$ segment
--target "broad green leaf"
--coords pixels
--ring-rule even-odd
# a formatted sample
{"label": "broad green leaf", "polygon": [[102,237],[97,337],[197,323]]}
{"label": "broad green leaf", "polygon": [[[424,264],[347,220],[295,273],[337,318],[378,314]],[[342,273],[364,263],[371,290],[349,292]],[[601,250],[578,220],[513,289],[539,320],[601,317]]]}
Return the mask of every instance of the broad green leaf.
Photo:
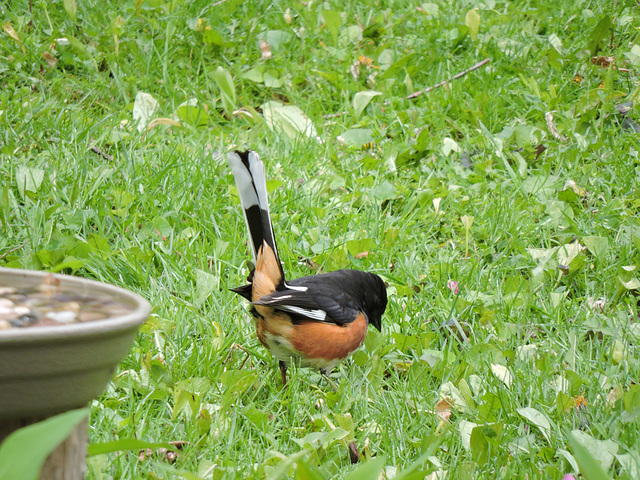
{"label": "broad green leaf", "polygon": [[481,21],[480,15],[478,14],[477,7],[467,12],[465,16],[465,24],[469,29],[469,33],[471,37],[475,40],[479,32],[480,25]]}
{"label": "broad green leaf", "polygon": [[170,237],[173,232],[173,229],[168,221],[163,217],[157,214],[152,220],[152,224],[154,232],[157,236],[158,232],[161,236]]}
{"label": "broad green leaf", "polygon": [[350,472],[345,478],[345,480],[377,480],[384,467],[385,459],[384,457],[376,457],[367,461]]}
{"label": "broad green leaf", "polygon": [[438,397],[440,399],[448,399],[448,403],[453,403],[456,409],[466,410],[468,406],[466,401],[461,393],[458,388],[455,387],[452,382],[444,382],[440,387]]}
{"label": "broad green leaf", "polygon": [[70,35],[66,35],[65,39],[67,43],[70,47],[72,51],[82,59],[84,60],[92,58],[90,51],[86,48],[88,47],[78,39]]}
{"label": "broad green leaf", "polygon": [[499,364],[491,364],[491,369],[493,373],[498,379],[504,383],[507,388],[511,388],[510,387],[513,381],[513,376],[507,367]]}
{"label": "broad green leaf", "polygon": [[8,181],[4,186],[0,192],[0,219],[6,232],[7,229],[7,222],[11,211],[10,194],[10,187]]}
{"label": "broad green leaf", "polygon": [[63,0],[64,7],[68,15],[74,20],[76,19],[77,7],[77,5],[76,0]]}
{"label": "broad green leaf", "polygon": [[307,450],[303,450],[287,457],[283,460],[278,463],[269,473],[266,477],[266,480],[278,480],[282,479],[287,478],[291,469],[307,454]]}
{"label": "broad green leaf", "polygon": [[348,437],[349,433],[347,430],[340,428],[333,428],[322,440],[321,445],[324,450],[328,450],[331,446],[344,439]]}
{"label": "broad green leaf", "polygon": [[479,126],[481,131],[491,147],[493,148],[494,155],[503,161],[503,166],[513,181],[518,177],[505,156],[503,150],[504,146],[503,141],[499,138],[493,135],[485,126],[481,121],[478,121]]}
{"label": "broad green leaf", "polygon": [[528,454],[532,452],[532,447],[536,442],[536,436],[533,434],[527,434],[516,438],[507,445],[508,449],[513,452],[524,452]]}
{"label": "broad green leaf", "polygon": [[555,198],[560,187],[558,184],[559,179],[557,176],[549,175],[530,175],[522,182],[522,188],[525,193],[537,196],[539,200],[543,201],[548,199]]}
{"label": "broad green leaf", "polygon": [[209,120],[209,116],[205,109],[201,107],[190,105],[185,105],[178,107],[176,112],[179,118],[184,122],[194,127],[199,127],[208,125]]}
{"label": "broad green leaf", "polygon": [[137,126],[138,131],[141,132],[145,129],[150,119],[158,104],[157,100],[150,94],[143,92],[138,92],[136,95],[133,107],[133,118],[134,122]]}
{"label": "broad green leaf", "polygon": [[576,461],[574,456],[571,453],[564,449],[558,449],[557,452],[564,457],[571,466],[573,472],[579,472],[579,467]]}
{"label": "broad green leaf", "polygon": [[63,248],[57,248],[51,249],[49,248],[40,250],[36,252],[36,255],[44,267],[51,267],[59,263],[63,260],[67,250],[64,246]]}
{"label": "broad green leaf", "polygon": [[541,432],[547,441],[551,441],[551,425],[549,421],[545,415],[541,412],[533,408],[529,407],[517,408],[517,411],[519,414],[539,428]]}
{"label": "broad green leaf", "polygon": [[591,55],[596,55],[599,50],[608,42],[611,37],[611,30],[614,28],[609,15],[605,15],[598,23],[591,33],[590,40],[588,45]]}
{"label": "broad green leaf", "polygon": [[231,73],[223,67],[219,66],[214,73],[214,78],[217,84],[220,89],[223,106],[228,115],[231,115],[236,108],[236,94],[233,79]]}
{"label": "broad green leaf", "polygon": [[169,450],[176,451],[177,449],[175,446],[169,443],[160,443],[145,441],[133,438],[122,438],[118,440],[89,445],[87,455],[92,456],[114,452],[127,451],[131,451],[136,453],[144,449],[150,449],[155,450],[161,448],[165,448]]}
{"label": "broad green leaf", "polygon": [[618,279],[626,289],[631,290],[636,290],[640,289],[640,280],[635,275],[636,267],[632,265],[630,266],[623,266],[618,269]]}
{"label": "broad green leaf", "polygon": [[602,102],[599,89],[592,89],[583,94],[575,103],[574,111],[576,115],[582,115],[598,107]]}
{"label": "broad green leaf", "polygon": [[458,425],[459,430],[460,432],[461,442],[466,451],[470,451],[471,447],[471,438],[473,430],[478,426],[478,424],[465,420],[461,420]]}
{"label": "broad green leaf", "polygon": [[295,480],[324,480],[324,478],[319,471],[310,467],[307,463],[302,460],[299,460],[296,466]]}
{"label": "broad green leaf", "polygon": [[219,286],[219,278],[209,273],[199,269],[195,269],[195,282],[196,286],[195,301],[196,306],[199,308],[213,292],[218,290]]}
{"label": "broad green leaf", "polygon": [[550,43],[559,54],[563,54],[562,53],[563,48],[562,41],[558,35],[554,33],[549,36],[549,41]]}
{"label": "broad green leaf", "polygon": [[361,114],[373,98],[382,94],[381,92],[373,91],[362,91],[355,94],[353,101],[354,110],[357,118],[359,118]]}
{"label": "broad green leaf", "polygon": [[160,469],[166,473],[160,478],[171,478],[171,479],[179,477],[185,480],[209,480],[213,477],[210,476],[202,477],[195,474],[189,471],[181,469],[176,468],[172,465],[167,465],[163,463],[159,462],[155,462],[154,467]]}
{"label": "broad green leaf", "polygon": [[83,259],[70,255],[68,256],[60,263],[51,268],[51,272],[55,273],[63,270],[70,269],[75,271],[87,265],[87,261]]}
{"label": "broad green leaf", "polygon": [[283,80],[278,77],[278,73],[274,71],[265,71],[263,82],[266,87],[273,88],[280,88],[283,84]]}
{"label": "broad green leaf", "polygon": [[269,414],[257,408],[254,404],[250,404],[242,410],[244,415],[260,430],[262,431],[266,431],[268,427],[269,418]]}
{"label": "broad green leaf", "polygon": [[625,471],[628,473],[630,478],[640,478],[640,459],[636,450],[632,455],[631,453],[625,454],[619,454],[615,455],[616,458]]}
{"label": "broad green leaf", "polygon": [[302,438],[298,439],[293,438],[292,440],[300,446],[300,447],[310,451],[318,449],[321,445],[321,443],[326,436],[327,436],[327,432],[322,431],[315,431],[309,433]]}
{"label": "broad green leaf", "polygon": [[624,393],[623,400],[623,404],[625,409],[628,413],[636,415],[640,413],[640,385],[636,384],[630,386],[628,391]]}
{"label": "broad green leaf", "polygon": [[243,78],[252,81],[256,83],[264,83],[264,74],[265,70],[264,66],[261,65],[250,69],[242,73],[241,76]]}
{"label": "broad green leaf", "polygon": [[41,169],[36,167],[21,166],[17,168],[15,176],[17,187],[21,197],[24,199],[27,192],[36,193],[39,189],[44,179],[45,172]]}
{"label": "broad green leaf", "polygon": [[557,255],[557,260],[560,265],[566,266],[570,266],[572,263],[578,256],[584,248],[582,245],[577,242],[574,242],[569,244],[563,245],[558,248]]}
{"label": "broad green leaf", "polygon": [[220,46],[224,44],[224,40],[220,33],[213,29],[210,28],[203,31],[202,37],[205,44],[215,45]]}
{"label": "broad green leaf", "polygon": [[434,3],[422,3],[420,6],[420,10],[425,14],[432,17],[437,17],[441,14],[440,13],[438,4]]}
{"label": "broad green leaf", "polygon": [[380,202],[393,199],[397,196],[395,187],[389,181],[385,180],[379,185],[374,188],[370,190],[370,195],[375,201]]}
{"label": "broad green leaf", "polygon": [[609,247],[609,241],[607,237],[593,236],[587,236],[583,238],[583,242],[588,250],[599,260],[602,260],[607,251]]}
{"label": "broad green leaf", "polygon": [[[578,430],[573,430],[569,435],[568,439],[573,451],[573,455],[579,467],[580,471],[586,480],[611,480],[607,473],[614,459],[614,454],[617,453],[617,446],[612,440],[604,441],[599,441],[594,439],[586,433]],[[615,448],[615,453],[609,450],[613,445]]]}
{"label": "broad green leaf", "polygon": [[[430,477],[425,477],[425,474],[419,470],[429,459],[435,466],[439,468],[443,466],[437,462],[439,461],[433,456],[435,451],[440,445],[442,441],[442,437],[438,435],[432,435],[433,438],[428,447],[418,458],[396,475],[393,478],[393,480],[423,480]],[[441,478],[439,475],[433,478]]]}
{"label": "broad green leaf", "polygon": [[299,107],[292,105],[285,105],[279,102],[273,101],[269,101],[261,106],[265,120],[270,129],[274,131],[280,131],[286,134],[290,138],[294,140],[301,135],[311,138],[321,143],[322,142],[312,122]]}
{"label": "broad green leaf", "polygon": [[445,156],[449,156],[451,152],[460,152],[461,148],[460,147],[456,141],[449,137],[444,137],[443,142],[442,151]]}
{"label": "broad green leaf", "polygon": [[516,142],[519,147],[523,147],[528,145],[540,143],[544,135],[542,131],[538,128],[534,126],[530,125],[519,125],[514,128],[515,138]]}
{"label": "broad green leaf", "polygon": [[481,466],[485,464],[488,458],[489,446],[488,442],[483,432],[483,426],[478,426],[473,429],[470,438],[470,448],[473,459]]}
{"label": "broad green leaf", "polygon": [[[337,425],[343,429],[349,432],[351,437],[353,437],[354,426],[352,414],[348,413],[343,414],[335,414],[334,419]],[[351,441],[354,438],[350,438]]]}
{"label": "broad green leaf", "polygon": [[114,127],[110,132],[109,136],[107,137],[109,142],[112,143],[117,143],[122,142],[127,139],[131,137],[130,133],[120,129],[118,127]]}
{"label": "broad green leaf", "polygon": [[154,240],[164,240],[170,238],[173,232],[173,229],[169,222],[163,217],[157,214],[150,222],[144,222],[140,230],[141,234],[153,239]]}
{"label": "broad green leaf", "polygon": [[355,48],[354,44],[363,40],[361,27],[357,25],[353,25],[342,29],[341,28],[338,38],[337,44],[338,48],[342,49],[349,48]]}
{"label": "broad green leaf", "polygon": [[628,52],[624,54],[627,59],[634,65],[637,67],[640,66],[640,45],[635,44],[637,45],[633,45],[629,52]]}
{"label": "broad green leaf", "polygon": [[570,396],[563,392],[558,392],[558,396],[556,398],[556,412],[560,415],[567,412],[576,406],[575,402],[573,400]]}
{"label": "broad green leaf", "polygon": [[374,142],[373,133],[372,129],[357,128],[348,130],[337,137],[342,144],[353,146],[358,148],[362,148],[366,144]]}
{"label": "broad green leaf", "polygon": [[416,53],[411,53],[394,62],[389,64],[387,68],[384,68],[381,62],[380,68],[385,71],[380,78],[382,79],[386,79],[390,78],[403,68],[412,60]]}
{"label": "broad green leaf", "polygon": [[278,50],[282,45],[287,44],[292,41],[293,36],[291,32],[280,30],[269,30],[265,32],[258,34],[257,37],[258,40],[262,40],[273,50]]}
{"label": "broad green leaf", "polygon": [[325,23],[327,29],[332,36],[334,45],[338,44],[337,43],[338,37],[342,23],[339,12],[328,10],[324,10],[322,13],[322,17]]}
{"label": "broad green leaf", "polygon": [[89,416],[89,408],[83,408],[64,413],[35,424],[17,430],[8,436],[0,445],[0,480],[35,480],[39,478],[40,472],[45,461],[51,452],[70,435],[74,428]]}
{"label": "broad green leaf", "polygon": [[173,403],[172,420],[174,421],[182,415],[188,419],[193,420],[200,410],[202,397],[201,396],[182,388],[175,388],[173,395]]}
{"label": "broad green leaf", "polygon": [[351,256],[355,257],[359,254],[370,251],[371,250],[372,240],[371,238],[364,238],[360,239],[347,241],[346,246],[347,250]]}

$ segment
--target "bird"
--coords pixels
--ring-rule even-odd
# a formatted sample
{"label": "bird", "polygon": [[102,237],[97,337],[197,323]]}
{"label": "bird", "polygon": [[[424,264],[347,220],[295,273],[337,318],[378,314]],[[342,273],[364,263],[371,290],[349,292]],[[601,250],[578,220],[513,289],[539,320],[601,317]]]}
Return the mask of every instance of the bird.
{"label": "bird", "polygon": [[345,269],[287,280],[278,253],[269,210],[264,163],[256,152],[235,150],[228,153],[227,159],[232,171],[243,210],[253,255],[254,266],[247,279],[248,283],[230,290],[249,300],[258,340],[278,361],[284,388],[287,384],[287,369],[293,362],[302,367],[317,368],[333,388],[337,390],[329,375],[330,371],[362,345],[370,324],[381,332],[382,317],[387,305],[386,285],[380,276],[364,271]]}

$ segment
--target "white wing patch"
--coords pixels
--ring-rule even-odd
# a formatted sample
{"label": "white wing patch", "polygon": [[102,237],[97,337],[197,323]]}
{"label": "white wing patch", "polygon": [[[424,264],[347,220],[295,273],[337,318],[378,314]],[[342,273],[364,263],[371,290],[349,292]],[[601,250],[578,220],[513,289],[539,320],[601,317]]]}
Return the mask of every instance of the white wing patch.
{"label": "white wing patch", "polygon": [[276,296],[272,294],[272,298],[266,301],[262,301],[261,304],[267,305],[273,303],[275,303],[281,300],[286,299],[293,298],[293,295],[288,294],[286,295],[280,295]]}
{"label": "white wing patch", "polygon": [[323,310],[319,309],[315,310],[294,306],[286,305],[279,305],[274,308],[297,314],[304,317],[317,321],[326,321],[327,313]]}
{"label": "white wing patch", "polygon": [[308,289],[308,287],[300,286],[294,286],[290,285],[285,282],[284,285],[285,287],[289,289],[298,291],[302,292],[306,292]]}

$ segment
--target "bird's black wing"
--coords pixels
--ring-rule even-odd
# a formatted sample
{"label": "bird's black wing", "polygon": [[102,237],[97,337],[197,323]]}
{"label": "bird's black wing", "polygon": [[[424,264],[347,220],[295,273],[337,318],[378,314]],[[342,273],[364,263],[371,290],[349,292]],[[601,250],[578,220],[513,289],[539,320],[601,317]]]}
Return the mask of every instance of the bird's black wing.
{"label": "bird's black wing", "polygon": [[327,280],[323,274],[314,276],[304,277],[286,283],[277,291],[262,297],[252,304],[257,305],[269,306],[295,314],[311,320],[319,321],[341,325],[349,323],[355,320],[361,312],[361,308],[351,294],[340,288],[333,282]]}

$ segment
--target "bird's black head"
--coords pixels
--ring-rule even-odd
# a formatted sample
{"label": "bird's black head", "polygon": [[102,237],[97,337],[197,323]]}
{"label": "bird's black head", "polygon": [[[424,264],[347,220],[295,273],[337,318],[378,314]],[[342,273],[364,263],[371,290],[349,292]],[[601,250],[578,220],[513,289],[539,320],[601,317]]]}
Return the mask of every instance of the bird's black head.
{"label": "bird's black head", "polygon": [[381,318],[386,309],[387,303],[387,295],[385,283],[378,275],[372,274],[368,274],[368,280],[369,288],[365,290],[363,298],[364,309],[370,324],[380,331],[381,331]]}

